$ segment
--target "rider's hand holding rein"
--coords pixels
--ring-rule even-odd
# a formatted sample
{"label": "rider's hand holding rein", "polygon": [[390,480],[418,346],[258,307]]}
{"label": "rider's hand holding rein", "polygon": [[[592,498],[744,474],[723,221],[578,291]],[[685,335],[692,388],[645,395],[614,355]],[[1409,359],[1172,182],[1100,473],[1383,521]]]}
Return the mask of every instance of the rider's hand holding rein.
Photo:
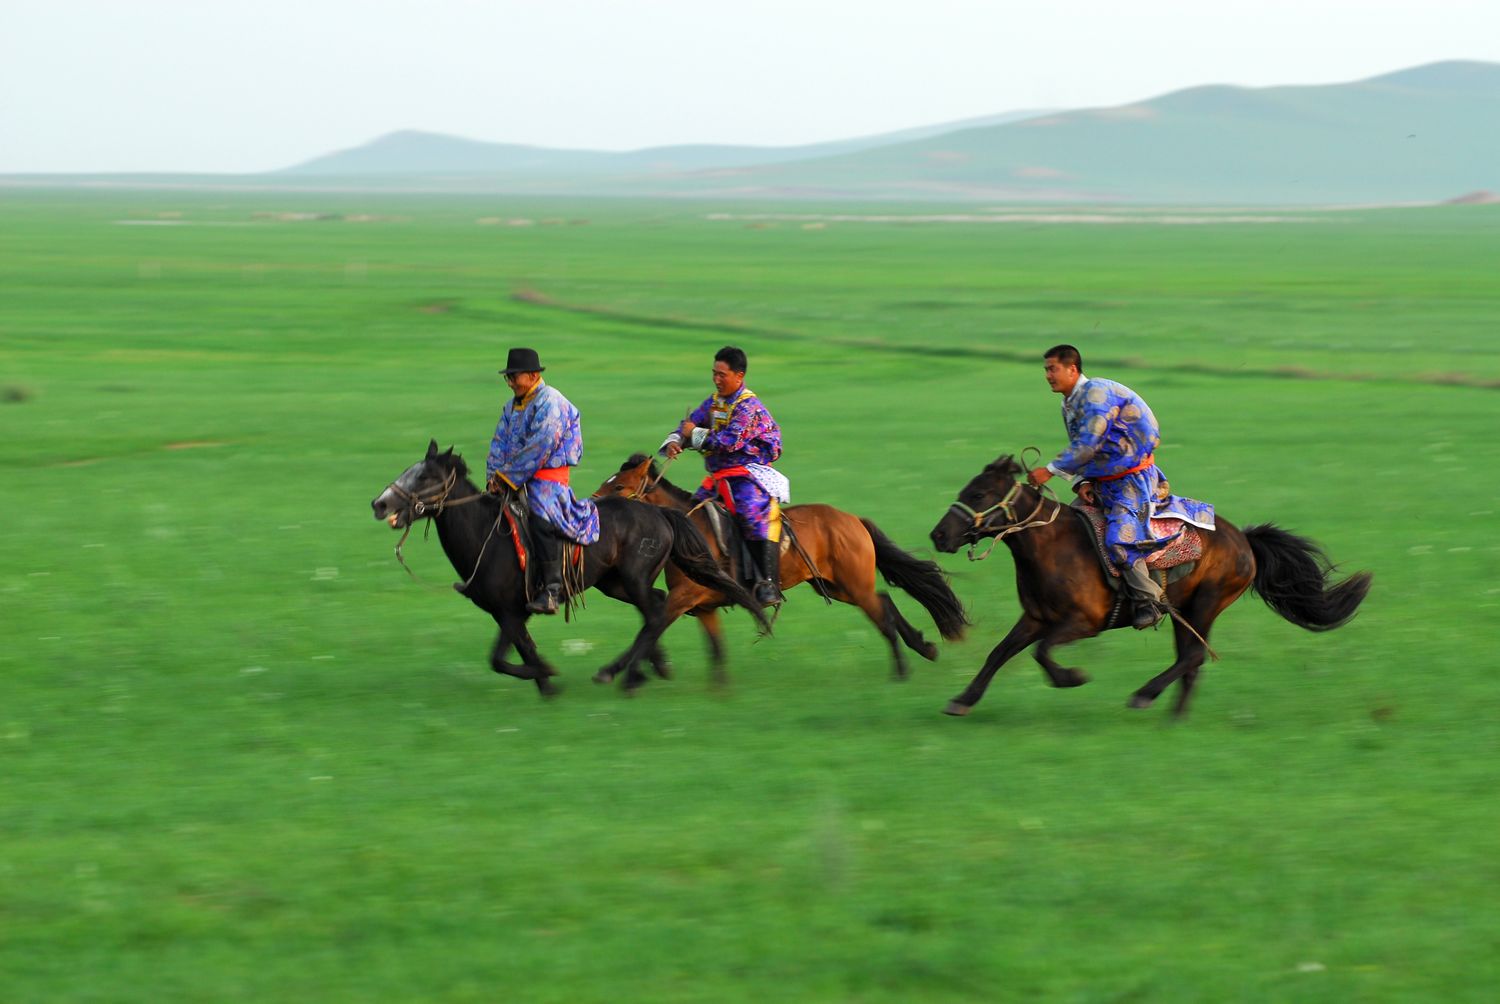
{"label": "rider's hand holding rein", "polygon": [[1034,487],[1040,487],[1053,477],[1052,473],[1044,467],[1039,467],[1029,471],[1027,480],[1029,484]]}

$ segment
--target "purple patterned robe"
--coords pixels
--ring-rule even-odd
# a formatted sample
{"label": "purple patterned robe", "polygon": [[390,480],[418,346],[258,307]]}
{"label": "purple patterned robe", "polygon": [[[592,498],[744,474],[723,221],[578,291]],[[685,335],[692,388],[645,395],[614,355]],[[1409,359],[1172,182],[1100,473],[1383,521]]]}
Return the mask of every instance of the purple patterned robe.
{"label": "purple patterned robe", "polygon": [[[713,394],[689,415],[689,421],[710,430],[702,446],[707,471],[714,472],[751,463],[769,466],[781,456],[781,433],[777,423],[752,391],[744,386],[728,400]],[[748,540],[760,541],[769,539],[774,506],[772,496],[753,477],[734,477],[727,480],[735,504],[736,516]],[[701,500],[717,494],[715,489],[700,487],[693,498]]]}
{"label": "purple patterned robe", "polygon": [[1105,541],[1116,563],[1125,568],[1176,537],[1153,538],[1149,519],[1178,519],[1211,531],[1215,525],[1213,505],[1173,494],[1159,500],[1156,494],[1165,477],[1155,463],[1128,474],[1160,445],[1159,425],[1148,405],[1132,389],[1113,381],[1080,376],[1077,384],[1062,404],[1062,414],[1071,444],[1046,466],[1053,474],[1091,481],[1101,506],[1109,513]]}
{"label": "purple patterned robe", "polygon": [[599,519],[596,505],[590,499],[577,499],[567,485],[535,478],[537,469],[576,466],[581,459],[583,447],[579,411],[559,392],[542,381],[519,407],[514,399],[507,401],[493,437],[487,464],[487,480],[498,473],[523,490],[533,513],[547,521],[565,536],[581,544],[592,544],[599,538]]}

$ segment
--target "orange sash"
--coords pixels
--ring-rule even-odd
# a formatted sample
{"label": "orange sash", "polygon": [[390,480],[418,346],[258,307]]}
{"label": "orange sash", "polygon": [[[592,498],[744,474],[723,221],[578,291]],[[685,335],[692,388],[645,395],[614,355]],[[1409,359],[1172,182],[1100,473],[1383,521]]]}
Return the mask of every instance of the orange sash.
{"label": "orange sash", "polygon": [[701,488],[705,489],[716,490],[727,510],[732,514],[736,514],[736,507],[727,480],[734,477],[748,477],[752,476],[750,471],[744,466],[735,466],[715,472],[710,472],[701,484]]}
{"label": "orange sash", "polygon": [[1148,454],[1140,463],[1128,470],[1114,474],[1105,476],[1097,476],[1090,479],[1096,481],[1112,481],[1121,479],[1131,474],[1136,473],[1154,464],[1154,454]]}
{"label": "orange sash", "polygon": [[569,487],[569,481],[570,467],[557,467],[555,468],[540,468],[533,475],[533,479],[558,483]]}

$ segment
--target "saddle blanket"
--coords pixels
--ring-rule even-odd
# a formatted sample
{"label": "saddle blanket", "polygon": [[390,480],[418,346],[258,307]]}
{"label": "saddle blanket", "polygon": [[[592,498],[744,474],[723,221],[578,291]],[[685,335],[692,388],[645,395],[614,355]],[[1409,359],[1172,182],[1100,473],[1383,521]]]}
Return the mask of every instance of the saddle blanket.
{"label": "saddle blanket", "polygon": [[[1164,570],[1194,562],[1202,556],[1203,542],[1200,529],[1183,519],[1153,517],[1150,521],[1150,528],[1153,538],[1161,539],[1177,535],[1174,539],[1151,553],[1146,560],[1147,567],[1153,570]],[[1087,520],[1093,532],[1097,551],[1102,559],[1106,553],[1104,540],[1107,523],[1107,514],[1101,508],[1076,504],[1072,507]],[[1116,578],[1121,577],[1121,571],[1112,561],[1102,560],[1103,564],[1110,575]]]}

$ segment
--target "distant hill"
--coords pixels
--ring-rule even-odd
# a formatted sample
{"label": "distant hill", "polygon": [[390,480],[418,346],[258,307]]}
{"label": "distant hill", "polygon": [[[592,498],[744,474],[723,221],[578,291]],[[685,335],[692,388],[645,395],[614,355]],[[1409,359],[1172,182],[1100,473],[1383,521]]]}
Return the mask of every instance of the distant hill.
{"label": "distant hill", "polygon": [[1500,188],[1500,64],[1449,61],[1347,84],[1253,89],[1225,86],[1197,87],[1126,106],[1065,112],[1003,125],[975,128],[838,156],[745,169],[726,186],[722,179],[700,178],[677,184],[676,191],[746,195],[797,193],[833,196],[1195,203],[1331,203],[1438,201],[1473,191]]}
{"label": "distant hill", "polygon": [[1481,202],[1500,187],[1500,64],[1456,61],[1431,64],[1345,84],[1251,88],[1220,85],[1196,87],[1121,106],[1054,112],[1019,112],[827,143],[775,148],[723,145],[683,145],[619,153],[500,144],[413,131],[399,132],[277,172],[248,176],[40,176],[0,178],[0,184],[66,184],[674,197],[814,199],[1097,202],[1179,204],[1317,204]]}
{"label": "distant hill", "polygon": [[424,176],[506,174],[530,177],[546,176],[655,175],[783,163],[858,152],[886,145],[917,140],[969,128],[1003,124],[1051,113],[1042,111],[1017,111],[851,139],[788,147],[763,147],[703,144],[660,147],[624,152],[561,149],[494,143],[418,131],[401,131],[383,136],[361,146],[333,153],[274,173],[281,176],[315,176],[420,175]]}

